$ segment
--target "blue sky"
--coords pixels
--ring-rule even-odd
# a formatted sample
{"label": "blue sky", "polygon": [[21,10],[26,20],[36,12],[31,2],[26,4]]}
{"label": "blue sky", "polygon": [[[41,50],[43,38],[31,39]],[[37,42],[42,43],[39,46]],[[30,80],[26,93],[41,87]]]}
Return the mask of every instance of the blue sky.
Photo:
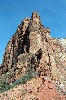
{"label": "blue sky", "polygon": [[31,17],[31,13],[34,11],[38,11],[39,15],[40,13],[42,23],[45,27],[49,27],[51,31],[51,36],[57,38],[66,38],[66,0],[0,0],[0,64],[2,61],[3,56],[5,49],[5,48],[8,42],[11,37],[15,32],[19,23],[26,17],[30,17],[29,18]]}

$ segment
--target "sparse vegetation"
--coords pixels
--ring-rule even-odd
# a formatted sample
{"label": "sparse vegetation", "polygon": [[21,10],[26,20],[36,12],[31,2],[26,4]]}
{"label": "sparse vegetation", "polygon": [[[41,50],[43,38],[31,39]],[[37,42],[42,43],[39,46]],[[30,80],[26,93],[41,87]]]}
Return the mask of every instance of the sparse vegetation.
{"label": "sparse vegetation", "polygon": [[21,69],[18,69],[18,73],[20,76],[21,70]]}
{"label": "sparse vegetation", "polygon": [[11,88],[9,84],[5,81],[3,81],[0,86],[0,93],[10,89]]}
{"label": "sparse vegetation", "polygon": [[25,83],[33,78],[35,78],[36,74],[34,70],[32,69],[30,69],[26,74],[19,79],[14,82],[11,84],[9,84],[5,81],[1,83],[0,88],[0,93],[1,93],[10,89],[14,87],[19,84],[27,84]]}

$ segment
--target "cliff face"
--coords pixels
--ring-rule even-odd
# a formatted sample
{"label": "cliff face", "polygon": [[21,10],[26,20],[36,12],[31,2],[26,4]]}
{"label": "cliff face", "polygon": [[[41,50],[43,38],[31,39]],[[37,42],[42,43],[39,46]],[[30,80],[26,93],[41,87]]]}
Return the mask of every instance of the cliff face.
{"label": "cliff face", "polygon": [[[58,86],[60,83],[60,88],[64,91],[66,91],[66,80],[65,82],[66,76],[66,59],[62,59],[64,51],[64,49],[59,40],[60,39],[52,38],[51,39],[50,33],[50,29],[44,27],[41,23],[40,17],[37,12],[33,12],[35,13],[32,13],[31,19],[27,18],[24,19],[18,27],[15,33],[12,37],[8,43],[6,47],[5,52],[3,59],[3,61],[0,68],[0,81],[4,80],[3,79],[3,77],[5,77],[8,73],[8,71],[10,76],[11,74],[11,77],[6,80],[10,83],[14,81],[23,75],[26,71],[26,69],[28,65],[38,73],[39,77],[41,76],[45,76],[50,77]],[[20,74],[18,74],[18,70],[20,70]]]}

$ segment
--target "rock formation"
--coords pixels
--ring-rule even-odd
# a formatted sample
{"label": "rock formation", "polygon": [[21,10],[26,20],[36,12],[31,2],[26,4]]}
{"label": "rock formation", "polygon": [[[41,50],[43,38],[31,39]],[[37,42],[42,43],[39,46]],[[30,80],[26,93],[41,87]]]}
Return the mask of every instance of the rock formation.
{"label": "rock formation", "polygon": [[[32,13],[31,19],[27,18],[24,19],[20,24],[17,29],[15,33],[12,37],[8,43],[6,47],[5,52],[2,63],[0,69],[0,83],[3,79],[3,78],[7,76],[7,81],[10,83],[14,81],[23,75],[26,71],[27,66],[29,66],[33,69],[38,73],[39,77],[42,76],[46,76],[52,79],[56,84],[60,86],[60,88],[64,91],[66,91],[66,63],[66,59],[62,59],[64,51],[64,49],[59,40],[60,39],[52,38],[51,39],[50,33],[50,29],[43,26],[41,22],[40,17],[37,12],[33,12],[35,13]],[[18,71],[20,70],[20,75],[18,75]]]}

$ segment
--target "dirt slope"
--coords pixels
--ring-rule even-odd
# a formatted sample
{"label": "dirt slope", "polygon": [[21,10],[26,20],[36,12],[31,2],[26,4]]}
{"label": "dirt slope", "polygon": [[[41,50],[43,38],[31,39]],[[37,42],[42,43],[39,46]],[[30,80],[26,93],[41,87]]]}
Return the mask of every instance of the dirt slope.
{"label": "dirt slope", "polygon": [[29,81],[25,84],[20,85],[15,87],[12,89],[11,89],[8,91],[0,94],[0,100],[66,100],[66,96],[60,93],[56,88],[51,81],[52,80],[47,79],[47,77],[42,77],[38,78],[39,77],[35,78],[30,81]]}

